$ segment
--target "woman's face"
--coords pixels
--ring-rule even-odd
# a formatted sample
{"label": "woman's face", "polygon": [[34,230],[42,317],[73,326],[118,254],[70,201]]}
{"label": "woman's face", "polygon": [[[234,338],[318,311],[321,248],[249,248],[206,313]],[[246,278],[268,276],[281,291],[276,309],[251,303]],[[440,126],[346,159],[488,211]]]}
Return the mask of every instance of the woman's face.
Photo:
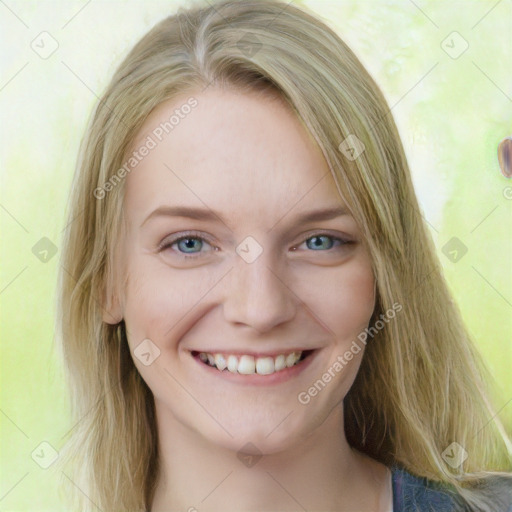
{"label": "woman's face", "polygon": [[[153,111],[136,137],[133,147],[138,153],[137,162],[127,176],[124,212],[127,227],[119,268],[125,267],[127,283],[112,311],[125,320],[131,353],[136,367],[154,395],[159,423],[170,430],[192,431],[208,441],[236,450],[250,442],[264,453],[277,452],[303,440],[322,424],[345,396],[357,374],[365,345],[350,359],[344,357],[370,320],[374,307],[374,282],[370,259],[354,219],[347,213],[321,216],[322,210],[345,209],[323,156],[301,124],[280,101],[250,94],[211,88],[194,96],[197,102],[193,108],[183,108],[191,94],[163,104]],[[294,352],[308,356],[295,364]],[[216,360],[222,371],[201,358]]]}

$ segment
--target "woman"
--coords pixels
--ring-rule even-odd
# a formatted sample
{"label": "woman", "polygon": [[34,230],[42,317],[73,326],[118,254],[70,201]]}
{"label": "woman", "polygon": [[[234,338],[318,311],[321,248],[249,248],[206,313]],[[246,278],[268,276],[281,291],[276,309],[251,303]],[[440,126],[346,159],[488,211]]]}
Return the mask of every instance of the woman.
{"label": "woman", "polygon": [[490,378],[466,331],[444,281],[434,247],[422,221],[400,138],[381,92],[350,49],[328,27],[307,12],[278,1],[220,1],[211,6],[184,10],[162,21],[137,43],[115,74],[95,112],[84,141],[72,193],[60,280],[60,338],[77,420],[66,450],[80,510],[307,510],[399,512],[409,510],[507,510],[511,505],[511,460],[483,382]]}

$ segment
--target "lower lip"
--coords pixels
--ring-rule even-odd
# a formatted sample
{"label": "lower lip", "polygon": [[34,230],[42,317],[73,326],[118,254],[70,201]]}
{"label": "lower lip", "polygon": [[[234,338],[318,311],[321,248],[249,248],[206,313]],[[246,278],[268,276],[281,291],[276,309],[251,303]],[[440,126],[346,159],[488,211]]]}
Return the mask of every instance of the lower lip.
{"label": "lower lip", "polygon": [[212,375],[219,377],[227,381],[238,384],[254,386],[276,385],[290,380],[302,373],[311,363],[319,351],[318,349],[312,351],[304,360],[293,366],[268,375],[251,374],[247,375],[237,373],[233,373],[226,369],[221,371],[204,363],[200,360],[198,355],[193,357],[196,362],[207,372]]}

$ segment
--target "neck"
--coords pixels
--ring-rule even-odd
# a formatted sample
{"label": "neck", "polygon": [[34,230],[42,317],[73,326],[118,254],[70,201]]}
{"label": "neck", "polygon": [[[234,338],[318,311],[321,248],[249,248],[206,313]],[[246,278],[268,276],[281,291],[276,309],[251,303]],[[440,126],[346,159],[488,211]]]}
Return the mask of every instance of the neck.
{"label": "neck", "polygon": [[346,441],[343,426],[343,413],[341,404],[331,414],[328,419],[309,436],[290,448],[268,454],[243,456],[235,451],[212,443],[197,432],[183,425],[165,411],[157,413],[159,436],[160,472],[151,512],[188,511],[251,511],[268,512],[277,510],[284,511],[316,510],[346,512],[356,510],[386,511],[390,500],[386,467],[351,448]]}

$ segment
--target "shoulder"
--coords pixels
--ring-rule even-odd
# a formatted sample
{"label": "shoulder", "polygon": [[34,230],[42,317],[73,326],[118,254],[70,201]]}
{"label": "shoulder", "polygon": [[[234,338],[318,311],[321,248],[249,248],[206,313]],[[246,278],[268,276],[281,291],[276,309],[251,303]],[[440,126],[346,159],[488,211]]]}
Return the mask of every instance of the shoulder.
{"label": "shoulder", "polygon": [[[392,471],[393,499],[393,512],[428,512],[432,511],[439,512],[470,512],[468,506],[453,486],[430,480],[426,478],[416,476],[399,467],[393,466]],[[488,498],[490,502],[496,502],[496,512],[512,512],[512,479],[501,477],[493,477],[475,487],[475,490]]]}
{"label": "shoulder", "polygon": [[391,468],[392,472],[393,498],[393,512],[417,511],[421,512],[425,511],[450,512],[457,510],[463,511],[461,497],[449,486],[421,477],[416,476],[403,469],[395,466]]}

